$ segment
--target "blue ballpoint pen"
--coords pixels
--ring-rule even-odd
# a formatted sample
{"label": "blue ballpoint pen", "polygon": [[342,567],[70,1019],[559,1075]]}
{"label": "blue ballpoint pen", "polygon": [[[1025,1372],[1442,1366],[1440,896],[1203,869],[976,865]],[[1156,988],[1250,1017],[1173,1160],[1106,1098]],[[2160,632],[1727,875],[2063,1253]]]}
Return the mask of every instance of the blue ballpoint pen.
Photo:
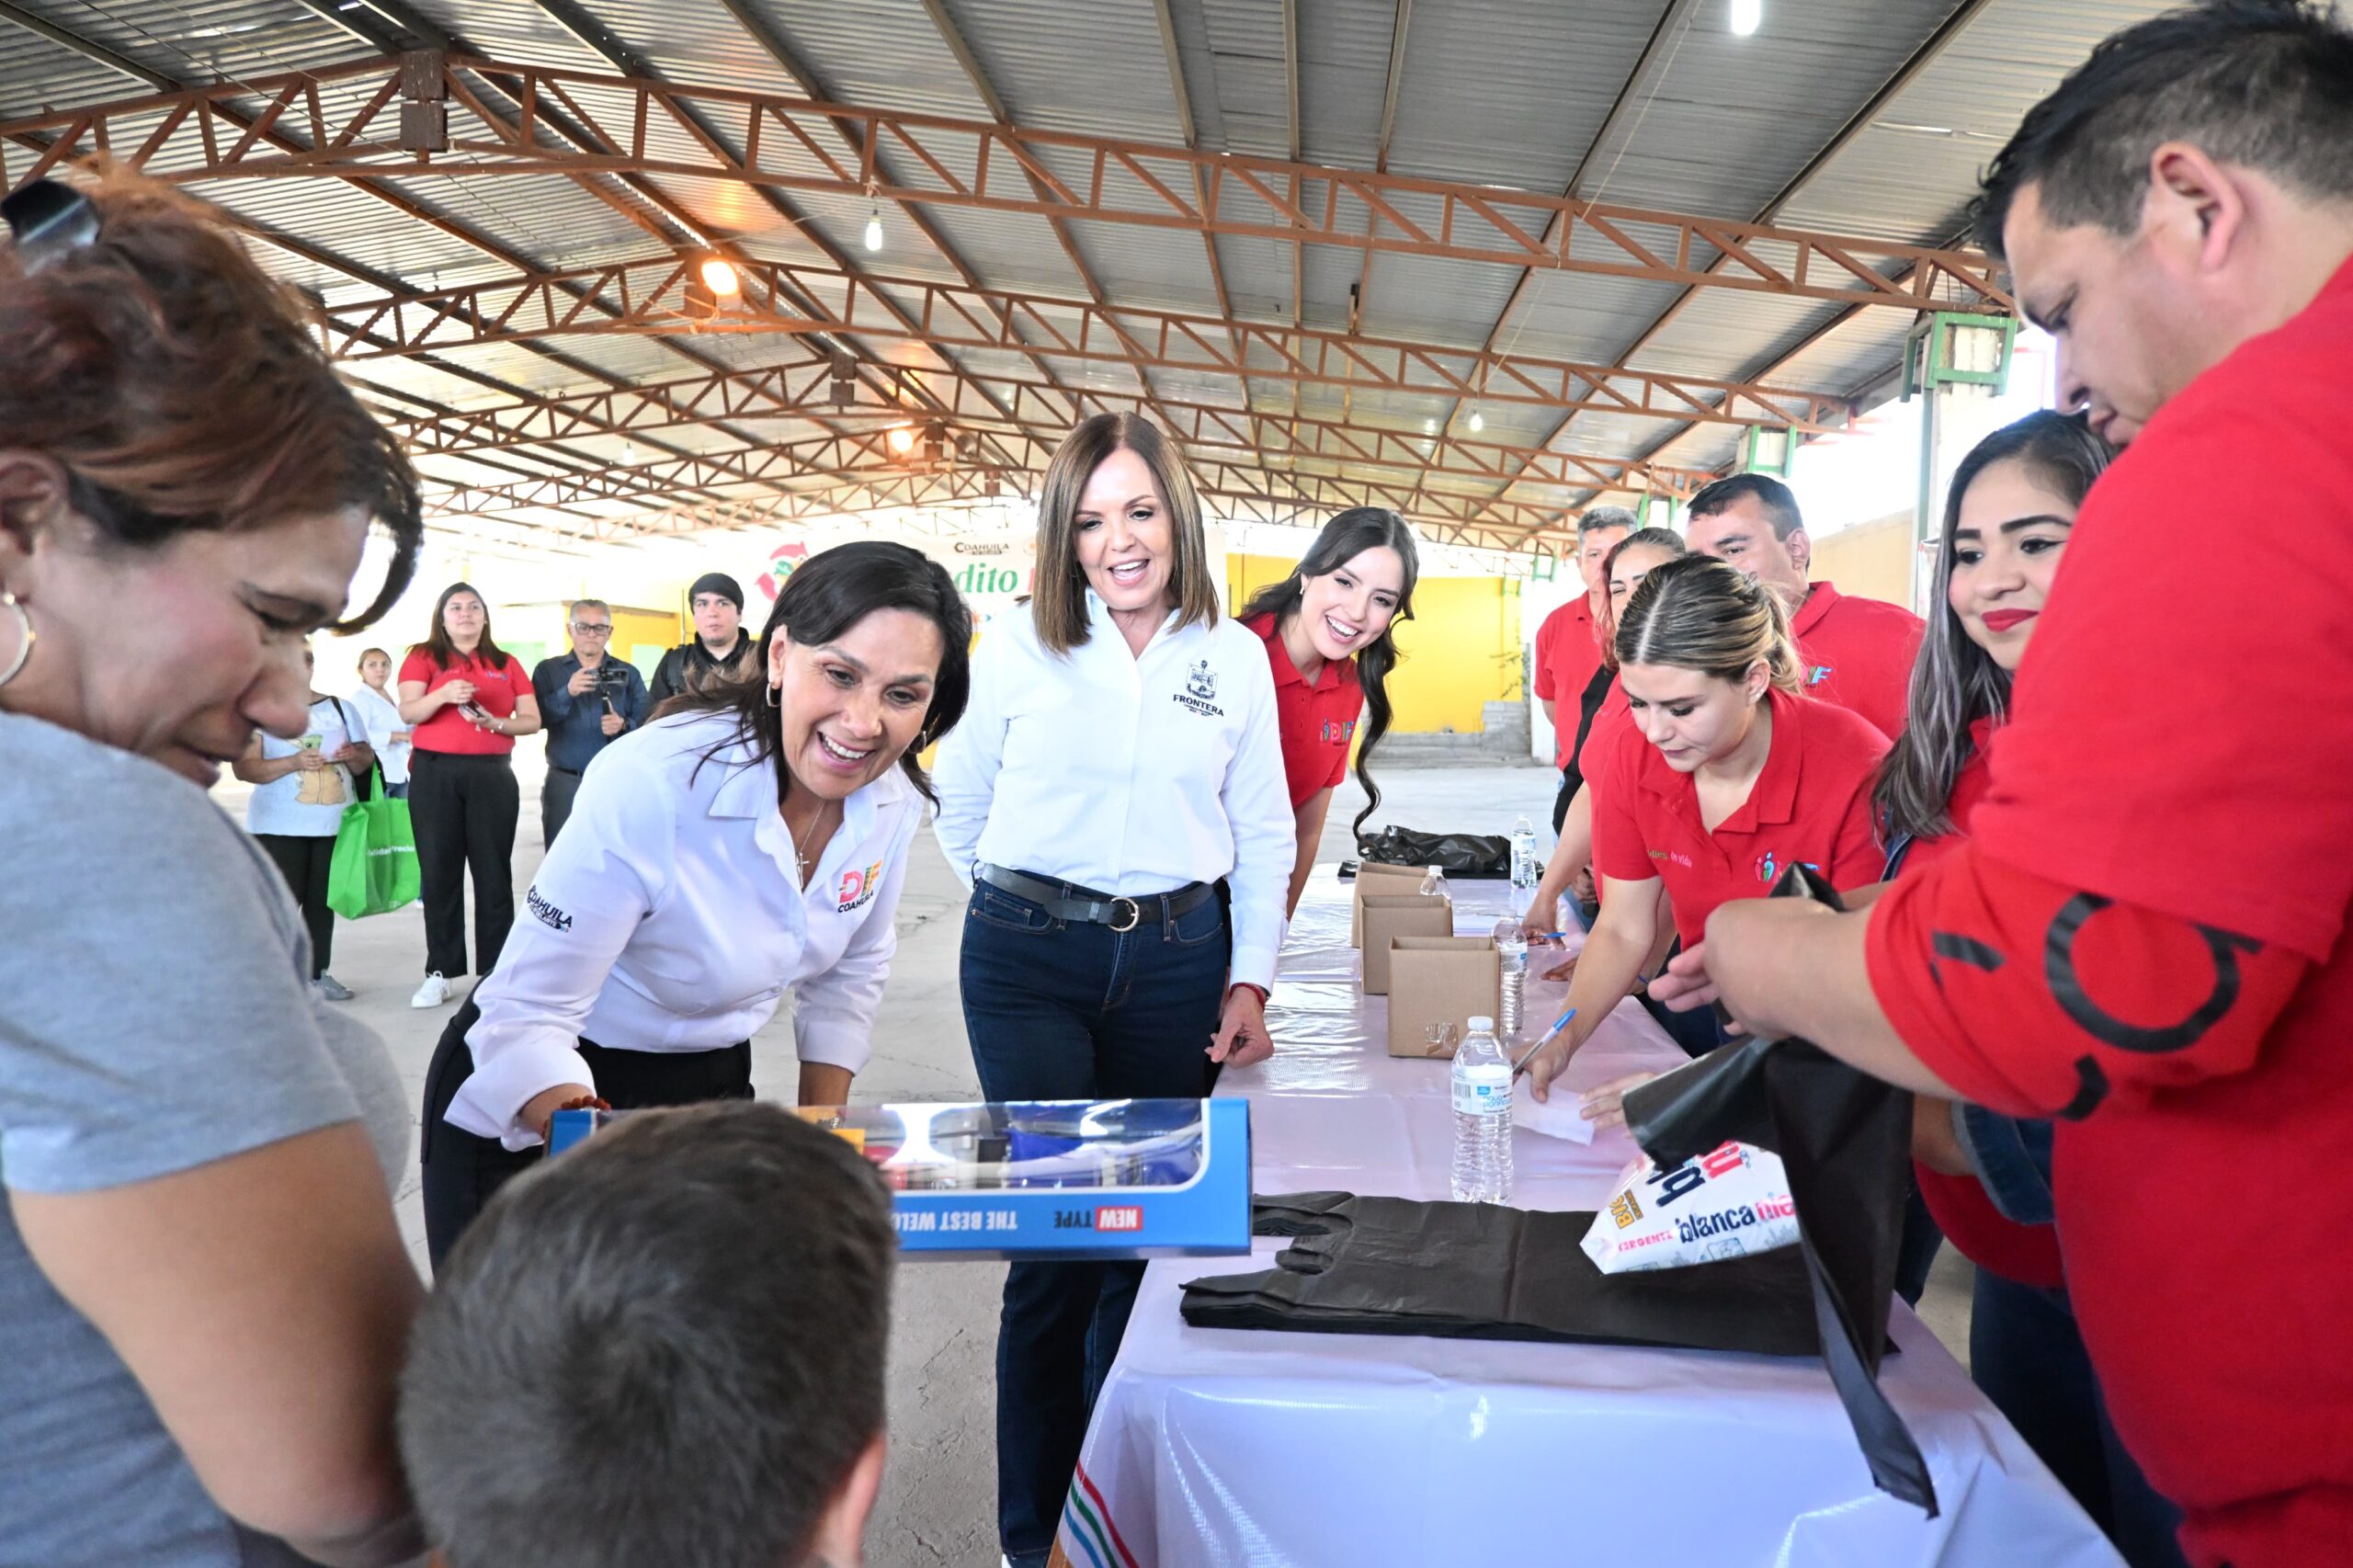
{"label": "blue ballpoint pen", "polygon": [[1522,1074],[1532,1058],[1560,1034],[1577,1014],[1577,1009],[1573,1007],[1563,1013],[1538,1041],[1527,1051],[1512,1069],[1512,1076],[1515,1080]]}

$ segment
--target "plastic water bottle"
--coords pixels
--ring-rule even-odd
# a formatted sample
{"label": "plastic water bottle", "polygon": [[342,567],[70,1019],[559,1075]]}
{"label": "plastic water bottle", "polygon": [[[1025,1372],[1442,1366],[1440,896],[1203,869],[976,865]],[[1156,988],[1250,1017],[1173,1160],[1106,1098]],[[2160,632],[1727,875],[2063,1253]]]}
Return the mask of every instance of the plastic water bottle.
{"label": "plastic water bottle", "polygon": [[1483,1016],[1469,1018],[1469,1032],[1454,1056],[1451,1070],[1451,1096],[1456,1118],[1451,1191],[1454,1200],[1509,1204],[1512,1183],[1512,1093],[1510,1062],[1494,1031],[1493,1020]]}
{"label": "plastic water bottle", "polygon": [[1500,1038],[1506,1042],[1518,1040],[1523,1028],[1525,990],[1529,951],[1524,925],[1518,917],[1509,915],[1496,922],[1493,936],[1499,958],[1500,978]]}
{"label": "plastic water bottle", "polygon": [[1510,833],[1511,857],[1511,881],[1515,889],[1524,892],[1531,892],[1539,883],[1536,856],[1536,836],[1529,820],[1523,815],[1516,819]]}
{"label": "plastic water bottle", "polygon": [[1434,865],[1427,869],[1427,873],[1417,891],[1421,896],[1448,896],[1448,886],[1442,869]]}

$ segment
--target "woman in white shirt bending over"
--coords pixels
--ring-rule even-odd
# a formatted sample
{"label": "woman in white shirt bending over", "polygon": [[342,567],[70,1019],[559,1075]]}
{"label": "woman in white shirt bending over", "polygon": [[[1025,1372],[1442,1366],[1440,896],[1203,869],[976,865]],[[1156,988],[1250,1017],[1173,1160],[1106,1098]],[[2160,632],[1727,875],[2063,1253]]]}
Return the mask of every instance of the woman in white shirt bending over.
{"label": "woman in white shirt bending over", "polygon": [[[990,1100],[1197,1097],[1208,1092],[1215,1063],[1258,1061],[1271,1051],[1262,1011],[1281,937],[1295,839],[1265,644],[1221,611],[1191,481],[1158,430],[1137,416],[1101,415],[1080,425],[1053,457],[1041,489],[1036,584],[1029,615],[995,621],[975,656],[972,710],[940,756],[938,837],[952,868],[973,882],[960,960],[963,1011],[981,1083]],[[1044,1563],[1084,1434],[1089,1400],[1120,1340],[1140,1265],[1014,1263],[1007,1275],[999,1343],[998,1455],[1002,1549],[1017,1568]]]}
{"label": "woman in white shirt bending over", "polygon": [[787,987],[795,987],[801,1104],[840,1104],[870,1054],[872,1023],[895,944],[893,919],[908,849],[931,786],[915,758],[958,721],[968,695],[971,618],[946,571],[905,545],[861,540],[813,555],[784,585],[761,639],[757,679],[713,685],[680,710],[613,743],[587,768],[567,825],[542,862],[496,967],[445,1030],[426,1079],[423,1121],[424,1196],[429,1251],[436,1265],[497,1187],[538,1160],[551,1115],[567,1102],[596,1096],[620,1109],[753,1096],[749,1038],[770,1020]]}

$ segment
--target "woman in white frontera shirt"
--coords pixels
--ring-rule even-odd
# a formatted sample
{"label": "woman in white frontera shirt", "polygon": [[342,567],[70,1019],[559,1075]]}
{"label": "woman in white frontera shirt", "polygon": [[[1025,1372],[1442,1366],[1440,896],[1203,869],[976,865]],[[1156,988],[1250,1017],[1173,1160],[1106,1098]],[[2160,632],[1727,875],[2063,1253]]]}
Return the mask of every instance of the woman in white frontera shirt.
{"label": "woman in white frontera shirt", "polygon": [[958,722],[967,696],[971,619],[946,570],[904,545],[863,540],[813,555],[785,583],[760,642],[757,678],[712,686],[678,710],[612,743],[585,771],[570,820],[540,868],[496,967],[445,1030],[426,1079],[423,1124],[424,1194],[429,1254],[437,1264],[496,1188],[539,1159],[550,1117],[566,1101],[597,1096],[618,1109],[753,1096],[749,1041],[793,986],[800,1104],[840,1104],[870,1053],[873,1018],[895,946],[893,920],[908,849],[931,788],[915,756]]}
{"label": "woman in white frontera shirt", "polygon": [[389,687],[393,665],[386,650],[371,647],[364,650],[358,664],[363,683],[351,693],[348,701],[358,715],[376,762],[382,774],[388,798],[404,799],[407,793],[412,726],[401,717],[397,695]]}
{"label": "woman in white frontera shirt", "polygon": [[[972,710],[940,755],[938,837],[952,868],[973,883],[961,956],[961,1001],[980,1080],[990,1100],[1198,1097],[1208,1091],[1217,1062],[1251,1062],[1271,1052],[1262,1011],[1281,939],[1296,835],[1279,747],[1273,682],[1262,641],[1220,610],[1197,494],[1165,437],[1141,417],[1104,414],[1081,424],[1053,457],[1041,489],[1036,585],[1029,614],[994,621],[974,659]],[[1006,1284],[998,1357],[999,1523],[1005,1555],[1018,1568],[1044,1563],[1086,1427],[1088,1403],[1119,1345],[1142,1267],[1129,1264],[1013,1263]]]}

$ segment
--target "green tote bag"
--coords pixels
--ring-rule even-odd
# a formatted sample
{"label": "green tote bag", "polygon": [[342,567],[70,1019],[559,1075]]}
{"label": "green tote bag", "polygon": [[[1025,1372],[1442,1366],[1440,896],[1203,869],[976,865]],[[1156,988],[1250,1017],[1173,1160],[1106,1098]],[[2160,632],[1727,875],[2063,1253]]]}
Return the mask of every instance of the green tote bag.
{"label": "green tote bag", "polygon": [[331,863],[327,903],[335,914],[353,920],[401,908],[419,897],[420,879],[407,801],[387,797],[380,767],[372,763],[368,795],[347,805],[339,824]]}

